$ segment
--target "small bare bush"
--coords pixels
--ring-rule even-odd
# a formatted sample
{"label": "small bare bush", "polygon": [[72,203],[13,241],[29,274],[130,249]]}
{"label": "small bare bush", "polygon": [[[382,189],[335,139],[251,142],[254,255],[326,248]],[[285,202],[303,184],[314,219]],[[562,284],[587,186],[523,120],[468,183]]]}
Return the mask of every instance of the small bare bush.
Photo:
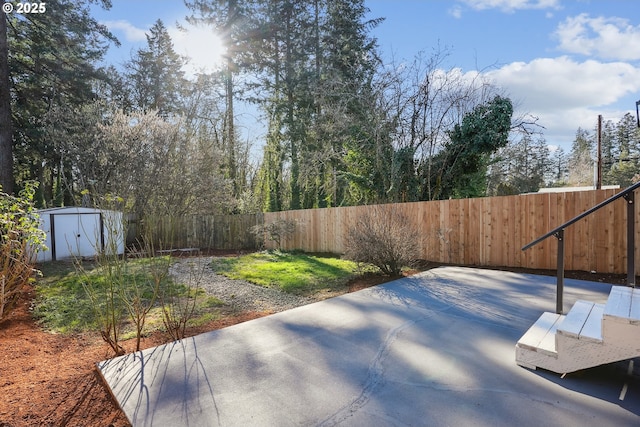
{"label": "small bare bush", "polygon": [[263,247],[265,247],[267,241],[273,241],[276,245],[276,249],[281,249],[282,242],[291,238],[294,234],[296,230],[296,223],[294,220],[280,219],[270,223],[253,226],[250,231],[255,237],[257,242]]}
{"label": "small bare bush", "polygon": [[172,251],[178,227],[179,217],[173,216],[166,216],[146,215],[144,222],[144,241],[138,245],[156,261],[151,265],[155,266],[150,272],[155,281],[154,287],[162,314],[162,320],[167,333],[172,340],[179,340],[185,337],[188,323],[195,317],[199,298],[203,293],[202,284],[205,268],[203,263],[196,261],[187,263],[189,270],[188,279],[182,283],[175,283],[170,277],[170,268],[173,263],[170,257],[158,257],[153,254]]}
{"label": "small bare bush", "polygon": [[[186,337],[187,324],[196,316],[197,300],[203,293],[202,283],[206,265],[201,262],[195,261],[188,263],[189,273],[187,283],[174,285],[161,288],[159,298],[163,314],[163,322],[166,330],[172,340],[180,340]],[[181,286],[185,286],[188,291],[186,296]]]}
{"label": "small bare bush", "polygon": [[389,205],[375,205],[367,208],[367,212],[358,219],[355,224],[347,233],[345,245],[345,258],[358,262],[369,263],[376,266],[386,275],[399,276],[402,268],[411,265],[419,256],[420,235],[415,226],[411,224],[406,216],[395,210]]}
{"label": "small bare bush", "polygon": [[[118,248],[118,241],[126,235],[119,217],[107,214],[103,216],[105,234],[110,237],[105,240],[105,246],[101,247],[96,236],[94,249],[96,254],[91,264],[85,264],[81,257],[76,257],[74,261],[76,273],[82,280],[83,287],[92,307],[99,330],[103,339],[114,352],[116,356],[123,355],[126,350],[120,345],[121,337],[129,308],[126,303],[127,289],[131,284],[132,273],[125,254],[120,254]],[[105,212],[123,200],[116,196],[108,195],[103,198],[94,201],[94,205],[103,208]]]}

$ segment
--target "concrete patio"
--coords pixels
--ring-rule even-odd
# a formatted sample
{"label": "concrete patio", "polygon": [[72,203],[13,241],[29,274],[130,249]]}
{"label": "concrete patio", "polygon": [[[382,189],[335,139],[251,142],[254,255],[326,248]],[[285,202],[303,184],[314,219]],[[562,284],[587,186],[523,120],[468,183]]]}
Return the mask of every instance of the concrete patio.
{"label": "concrete patio", "polygon": [[[627,361],[560,376],[554,373],[524,369],[515,364],[515,343],[543,311],[555,311],[555,278],[462,267],[443,267],[389,283],[99,363],[97,367],[133,426],[510,426],[640,426],[640,373],[637,367],[629,374]],[[612,285],[566,279],[564,300],[568,308],[577,299],[603,302]]]}

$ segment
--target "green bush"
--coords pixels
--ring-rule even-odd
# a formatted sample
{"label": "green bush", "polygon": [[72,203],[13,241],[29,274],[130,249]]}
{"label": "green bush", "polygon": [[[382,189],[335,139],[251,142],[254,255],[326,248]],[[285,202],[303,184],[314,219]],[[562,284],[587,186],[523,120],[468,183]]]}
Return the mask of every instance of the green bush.
{"label": "green bush", "polygon": [[24,288],[33,278],[37,271],[34,267],[37,251],[44,249],[45,233],[39,229],[39,218],[35,211],[33,199],[38,183],[28,182],[18,196],[10,195],[0,191],[0,321],[2,321],[14,307]]}

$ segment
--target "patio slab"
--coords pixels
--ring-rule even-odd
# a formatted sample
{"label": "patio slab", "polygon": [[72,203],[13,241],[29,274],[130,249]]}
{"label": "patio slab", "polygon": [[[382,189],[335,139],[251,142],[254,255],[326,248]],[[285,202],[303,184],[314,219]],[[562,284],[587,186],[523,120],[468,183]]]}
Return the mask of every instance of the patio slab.
{"label": "patio slab", "polygon": [[[636,426],[640,424],[640,373],[637,368],[629,376],[627,362],[608,365],[561,377],[549,372],[527,370],[515,364],[515,343],[543,311],[555,311],[555,278],[473,268],[441,267],[407,278],[117,358],[100,362],[97,367],[133,426],[495,426],[500,425],[545,426]],[[566,279],[565,302],[567,310],[576,299],[604,302],[612,285]]]}

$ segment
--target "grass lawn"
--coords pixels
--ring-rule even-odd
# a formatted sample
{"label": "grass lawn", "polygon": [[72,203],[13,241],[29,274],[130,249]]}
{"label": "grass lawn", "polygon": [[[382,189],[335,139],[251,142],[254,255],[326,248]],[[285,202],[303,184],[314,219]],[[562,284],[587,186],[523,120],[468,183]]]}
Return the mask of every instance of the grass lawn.
{"label": "grass lawn", "polygon": [[[170,262],[168,257],[152,258],[129,260],[124,267],[120,266],[121,271],[107,273],[104,268],[87,263],[83,265],[84,273],[78,273],[72,263],[61,261],[44,263],[38,266],[44,275],[36,283],[36,299],[33,308],[34,317],[48,330],[60,333],[71,333],[98,329],[95,304],[102,304],[108,296],[108,277],[114,278],[123,286],[117,286],[117,292],[126,293],[130,299],[137,294],[144,300],[149,300],[153,293],[153,271]],[[164,291],[181,298],[196,298],[196,312],[189,324],[196,325],[216,318],[222,302],[214,297],[206,296],[202,289],[193,289],[183,284],[177,284],[165,277],[160,285]],[[156,300],[156,305],[148,315],[145,328],[147,332],[164,329],[161,309]],[[130,338],[133,331],[133,324],[125,320],[123,339]],[[93,303],[87,291],[87,283],[97,293],[99,301]]]}
{"label": "grass lawn", "polygon": [[[96,314],[104,311],[105,300],[109,299],[109,278],[115,278],[120,285],[116,286],[118,292],[127,295],[128,301],[139,295],[143,301],[152,297],[153,273],[172,261],[166,257],[151,258],[129,260],[115,272],[108,273],[105,268],[85,263],[83,273],[78,273],[71,262],[62,261],[45,263],[39,266],[43,274],[36,282],[36,298],[32,312],[46,330],[61,333],[68,333],[98,330],[100,325]],[[323,256],[292,252],[268,251],[231,258],[215,258],[212,264],[214,270],[231,278],[244,280],[267,287],[274,287],[286,292],[302,295],[312,295],[319,291],[343,291],[349,281],[365,273],[375,271],[375,267],[364,267],[356,263],[331,256]],[[161,283],[161,288],[184,301],[191,299],[196,301],[196,312],[187,325],[196,326],[218,318],[221,312],[222,300],[206,295],[203,289],[194,289],[184,284],[175,284],[166,276]],[[161,308],[156,300],[156,306],[148,314],[145,326],[146,332],[164,329]],[[135,327],[132,321],[125,321],[122,339],[133,337]],[[87,288],[93,291],[95,299],[90,299]]]}
{"label": "grass lawn", "polygon": [[373,267],[359,265],[357,263],[332,256],[320,256],[296,252],[264,251],[236,257],[214,259],[211,266],[218,273],[233,279],[239,279],[267,287],[274,287],[286,292],[303,295],[312,293],[322,289],[334,289],[345,286],[349,280],[370,271],[376,271]]}

